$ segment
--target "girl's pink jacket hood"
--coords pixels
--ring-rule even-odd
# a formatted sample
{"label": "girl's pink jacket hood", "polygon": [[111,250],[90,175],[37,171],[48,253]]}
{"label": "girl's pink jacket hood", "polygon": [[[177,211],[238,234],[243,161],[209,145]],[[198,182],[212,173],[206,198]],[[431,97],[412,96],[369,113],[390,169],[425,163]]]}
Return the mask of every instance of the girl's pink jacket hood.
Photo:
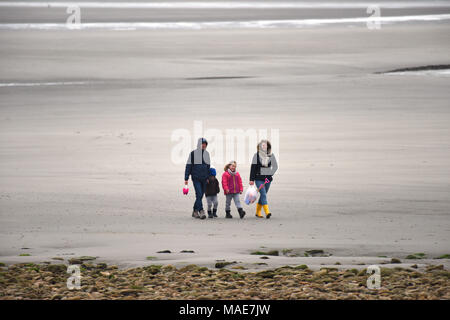
{"label": "girl's pink jacket hood", "polygon": [[237,171],[235,175],[230,174],[226,171],[225,171],[222,176],[222,187],[224,191],[227,190],[231,193],[238,193],[243,192],[243,186],[241,177],[239,173]]}

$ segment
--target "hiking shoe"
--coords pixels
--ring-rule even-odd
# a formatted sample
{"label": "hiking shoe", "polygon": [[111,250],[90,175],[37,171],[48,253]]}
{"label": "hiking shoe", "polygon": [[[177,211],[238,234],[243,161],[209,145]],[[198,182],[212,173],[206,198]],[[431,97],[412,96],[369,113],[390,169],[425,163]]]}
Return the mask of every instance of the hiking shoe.
{"label": "hiking shoe", "polygon": [[226,210],[226,214],[225,218],[229,218],[229,219],[233,218],[231,214],[230,215],[230,210]]}
{"label": "hiking shoe", "polygon": [[239,208],[238,210],[240,218],[243,219],[246,213],[242,208]]}
{"label": "hiking shoe", "polygon": [[199,218],[199,212],[197,210],[193,210],[192,215],[193,218]]}
{"label": "hiking shoe", "polygon": [[201,219],[205,219],[206,217],[204,210],[203,209],[199,211],[199,218]]}

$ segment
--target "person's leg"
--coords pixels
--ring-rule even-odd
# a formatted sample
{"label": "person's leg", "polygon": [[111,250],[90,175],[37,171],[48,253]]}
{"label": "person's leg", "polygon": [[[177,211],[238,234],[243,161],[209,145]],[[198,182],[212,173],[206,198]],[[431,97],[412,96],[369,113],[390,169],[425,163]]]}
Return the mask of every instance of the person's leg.
{"label": "person's leg", "polygon": [[196,199],[195,200],[193,209],[196,211],[199,211],[199,199],[201,203],[201,199],[202,189],[200,181],[192,179],[195,192]]}
{"label": "person's leg", "polygon": [[233,193],[233,199],[235,204],[237,208],[237,209],[242,208],[242,205],[241,205],[239,197],[240,195],[239,193],[235,193],[234,195]]}
{"label": "person's leg", "polygon": [[206,196],[207,204],[207,208],[208,212],[212,210],[213,202],[213,196]]}
{"label": "person's leg", "polygon": [[244,211],[240,202],[240,195],[239,193],[235,193],[233,197],[234,201],[239,213],[240,218],[242,219],[245,215],[245,211]]}
{"label": "person's leg", "polygon": [[269,190],[271,182],[268,182],[263,189],[265,189],[265,204],[263,204],[263,208],[265,212],[266,216],[266,218],[270,218],[271,214],[269,208],[267,198],[267,194]]}
{"label": "person's leg", "polygon": [[[260,197],[256,205],[256,215],[258,218],[262,218],[261,212],[262,210],[262,206],[263,206],[261,202],[262,195],[260,193]],[[258,180],[255,181],[255,182],[257,189],[264,183],[264,181]]]}
{"label": "person's leg", "polygon": [[194,205],[194,212],[197,211],[200,213],[199,217],[203,219],[205,218],[204,213],[202,215],[201,213],[203,210],[203,205],[202,200],[204,192],[204,187],[205,183],[203,181],[197,180],[193,180],[194,187],[196,196],[196,199]]}
{"label": "person's leg", "polygon": [[232,198],[230,194],[227,194],[226,196],[225,207],[225,211],[229,211],[230,210],[231,200]]}
{"label": "person's leg", "polygon": [[214,204],[212,215],[213,213],[213,217],[217,217],[218,200],[218,199],[217,195],[216,195],[214,196],[213,197],[213,206]]}
{"label": "person's leg", "polygon": [[[259,190],[260,186],[265,182],[261,180],[255,180],[255,184],[257,189]],[[261,194],[260,192],[260,197],[258,201],[258,204],[262,204],[261,201]]]}
{"label": "person's leg", "polygon": [[207,208],[208,216],[209,218],[213,218],[212,211],[213,202],[214,200],[213,201],[214,196],[206,196],[207,204]]}
{"label": "person's leg", "polygon": [[[262,187],[259,192],[260,194],[260,198],[258,202],[258,203],[262,205],[266,205],[267,203],[267,199],[266,188],[264,187]],[[258,180],[254,182],[257,184],[257,188],[259,189],[259,187],[265,182],[261,181]]]}
{"label": "person's leg", "polygon": [[227,194],[226,197],[226,204],[225,206],[226,218],[232,218],[231,214],[230,213],[231,209],[230,211],[231,202],[233,195],[231,194]]}
{"label": "person's leg", "polygon": [[271,185],[271,182],[270,182],[266,184],[265,183],[266,196],[268,192]]}
{"label": "person's leg", "polygon": [[212,196],[213,209],[217,209],[218,207],[218,196],[216,195],[214,196]]}
{"label": "person's leg", "polygon": [[203,185],[201,181],[196,180],[194,183],[195,192],[196,194],[196,198],[194,206],[194,210],[195,209],[199,211],[203,209],[203,205],[202,201],[203,195]]}
{"label": "person's leg", "polygon": [[206,189],[206,179],[200,181],[201,190],[201,194],[199,204],[199,215],[200,219],[205,219],[206,217],[205,213],[203,209],[203,203],[202,199]]}
{"label": "person's leg", "polygon": [[216,194],[213,198],[213,212],[216,212],[218,208],[218,197]]}

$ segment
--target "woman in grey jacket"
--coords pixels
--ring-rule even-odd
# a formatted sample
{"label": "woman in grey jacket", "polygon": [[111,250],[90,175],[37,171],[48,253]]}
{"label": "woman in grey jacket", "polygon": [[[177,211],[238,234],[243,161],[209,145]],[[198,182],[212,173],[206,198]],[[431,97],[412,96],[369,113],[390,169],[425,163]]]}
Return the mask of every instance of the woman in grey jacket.
{"label": "woman in grey jacket", "polygon": [[[260,196],[259,200],[256,206],[256,217],[263,218],[260,210],[264,209],[267,219],[269,219],[271,215],[268,204],[267,195],[274,175],[278,168],[276,157],[272,152],[272,148],[271,143],[267,140],[262,140],[257,146],[257,151],[253,157],[250,174],[250,185],[256,184],[257,188],[259,189],[261,185],[264,185],[259,192]],[[266,179],[269,179],[268,183],[264,184]]]}

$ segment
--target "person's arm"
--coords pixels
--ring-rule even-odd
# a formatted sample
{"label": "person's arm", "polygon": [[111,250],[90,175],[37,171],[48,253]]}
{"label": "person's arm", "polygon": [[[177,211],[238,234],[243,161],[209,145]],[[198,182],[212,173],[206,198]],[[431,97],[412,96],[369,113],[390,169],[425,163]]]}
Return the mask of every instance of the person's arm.
{"label": "person's arm", "polygon": [[204,157],[204,162],[206,163],[208,171],[209,173],[210,165],[210,157],[209,152],[205,150],[203,155]]}
{"label": "person's arm", "polygon": [[271,175],[274,175],[278,168],[278,164],[275,156],[274,153],[271,158]]}
{"label": "person's arm", "polygon": [[250,185],[253,185],[254,182],[256,177],[257,163],[257,155],[255,152],[255,155],[253,157],[251,166],[250,175],[250,179],[249,177],[250,183]]}
{"label": "person's arm", "polygon": [[229,189],[228,188],[226,174],[225,172],[222,176],[222,187],[224,191],[224,192],[226,195]]}
{"label": "person's arm", "polygon": [[188,159],[186,164],[184,177],[185,183],[186,184],[188,183],[189,177],[191,173],[192,169],[192,151],[189,155]]}
{"label": "person's arm", "polygon": [[216,178],[216,192],[219,193],[220,193],[220,189],[219,182]]}
{"label": "person's arm", "polygon": [[244,192],[243,191],[243,186],[242,179],[239,173],[238,175],[239,185],[240,189],[240,193]]}

